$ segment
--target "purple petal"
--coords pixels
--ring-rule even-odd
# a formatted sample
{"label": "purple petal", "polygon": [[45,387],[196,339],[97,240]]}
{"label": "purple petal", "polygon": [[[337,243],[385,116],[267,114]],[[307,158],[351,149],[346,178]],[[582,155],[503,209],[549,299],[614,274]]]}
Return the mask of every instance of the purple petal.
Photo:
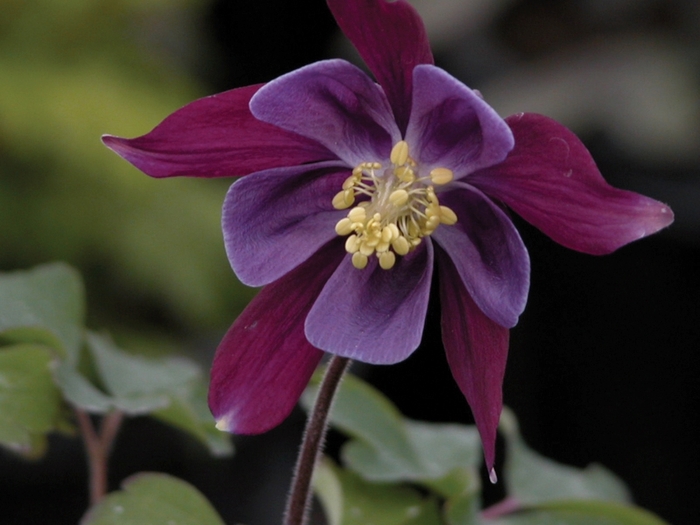
{"label": "purple petal", "polygon": [[529,287],[530,265],[528,253],[514,225],[505,213],[480,192],[463,183],[457,183],[452,186],[455,190],[439,194],[440,202],[453,210],[459,219],[453,226],[440,225],[432,235],[452,260],[468,292],[482,311],[495,322],[506,328],[514,326],[525,307]]}
{"label": "purple petal", "polygon": [[236,274],[243,283],[250,286],[261,286],[276,280],[306,260],[330,240],[336,237],[335,224],[348,212],[335,210],[331,203],[334,195],[341,190],[343,182],[349,175],[349,170],[338,166],[338,161],[310,165],[276,169],[253,174],[239,180],[232,185],[224,201],[222,223],[227,254]]}
{"label": "purple petal", "polygon": [[433,247],[429,240],[412,253],[398,259],[395,266],[390,271],[379,268],[376,257],[371,257],[368,266],[361,271],[353,267],[350,256],[346,257],[327,283],[307,317],[305,332],[311,344],[330,353],[374,364],[392,364],[406,359],[420,344],[428,304],[433,264]]}
{"label": "purple petal", "polygon": [[433,64],[433,58],[425,29],[421,18],[412,6],[404,0],[399,0],[391,3],[384,0],[327,0],[328,5],[341,29],[354,45],[367,65],[383,88],[390,103],[401,132],[405,132],[409,118],[412,99],[413,68],[420,64]]}
{"label": "purple petal", "polygon": [[667,205],[633,192],[613,188],[605,182],[586,148],[572,132],[549,118],[535,114],[520,114],[509,117],[507,121],[515,136],[515,148],[503,163],[474,174],[467,180],[488,194],[502,201],[524,218],[558,243],[575,250],[596,255],[609,253],[630,242],[651,234],[671,224],[674,215]]}
{"label": "purple petal", "polygon": [[308,261],[279,280],[262,289],[232,326],[217,349],[212,368],[209,395],[209,405],[219,428],[240,434],[255,434],[264,432],[277,425],[291,412],[323,354],[305,339],[303,327],[305,317],[323,286],[337,266],[342,256],[341,243],[332,243]]}
{"label": "purple petal", "polygon": [[497,429],[502,408],[502,387],[508,353],[509,330],[501,326],[483,314],[462,283],[458,271],[445,254],[438,251],[438,264],[442,321],[442,336],[448,363],[454,378],[470,406],[482,441],[487,469],[492,472],[495,460],[495,449]]}
{"label": "purple petal", "polygon": [[513,147],[513,135],[505,121],[472,90],[444,71],[434,66],[422,65],[414,69],[413,108],[405,139],[417,153],[416,159],[426,167],[445,167],[451,169],[458,179],[476,170],[502,162]]}
{"label": "purple petal", "polygon": [[132,139],[126,139],[108,135],[102,136],[104,144],[142,171],[153,177],[188,176],[201,177],[221,177],[246,175],[253,172],[276,167],[297,165],[305,163],[333,159],[334,155],[318,143],[255,119],[250,112],[248,105],[250,98],[262,85],[255,85],[232,90],[194,101],[170,115],[148,134]]}
{"label": "purple petal", "polygon": [[384,93],[364,72],[344,60],[328,60],[315,63],[282,76],[264,86],[251,100],[250,107],[256,118],[311,139],[323,145],[353,167],[364,161],[381,161],[388,157],[391,148],[396,141],[400,140],[400,135]]}

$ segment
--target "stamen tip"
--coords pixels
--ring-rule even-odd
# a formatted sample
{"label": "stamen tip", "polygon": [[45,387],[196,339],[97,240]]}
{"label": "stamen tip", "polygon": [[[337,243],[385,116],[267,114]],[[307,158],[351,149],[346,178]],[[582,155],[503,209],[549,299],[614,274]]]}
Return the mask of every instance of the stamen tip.
{"label": "stamen tip", "polygon": [[407,162],[409,154],[409,150],[408,145],[406,141],[401,140],[395,144],[391,151],[390,155],[390,159],[393,164],[397,166],[402,166]]}
{"label": "stamen tip", "polygon": [[443,185],[453,180],[454,175],[451,169],[445,168],[434,168],[430,173],[430,178],[433,183],[439,185]]}

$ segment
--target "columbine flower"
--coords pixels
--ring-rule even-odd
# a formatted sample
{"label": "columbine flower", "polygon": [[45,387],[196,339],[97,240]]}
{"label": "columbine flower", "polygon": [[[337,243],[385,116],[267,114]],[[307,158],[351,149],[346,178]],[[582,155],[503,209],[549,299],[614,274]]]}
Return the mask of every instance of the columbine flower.
{"label": "columbine flower", "polygon": [[503,120],[473,91],[434,65],[421,19],[405,0],[327,0],[337,22],[362,55],[378,84],[356,67],[342,60],[321,61],[292,72],[262,86],[243,87],[193,102],[168,117],[149,134],[129,140],[106,135],[105,144],[154,178],[179,175],[203,177],[245,176],[232,185],[223,207],[223,231],[228,256],[236,274],[247,286],[265,286],[229,330],[218,349],[213,366],[209,401],[220,428],[242,434],[265,432],[289,415],[324,352],[376,364],[392,364],[407,358],[420,344],[434,270],[438,272],[443,341],[451,371],[473,412],[484,445],[487,467],[492,471],[509,334],[526,304],[530,267],[526,248],[504,209],[506,205],[560,244],[585,253],[604,254],[671,224],[674,215],[668,207],[644,196],[611,187],[604,181],[583,144],[567,129],[540,114],[518,114]]}

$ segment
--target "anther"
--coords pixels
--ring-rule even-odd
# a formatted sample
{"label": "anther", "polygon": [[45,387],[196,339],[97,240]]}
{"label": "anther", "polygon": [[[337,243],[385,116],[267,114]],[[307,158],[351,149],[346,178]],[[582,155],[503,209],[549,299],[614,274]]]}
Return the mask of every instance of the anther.
{"label": "anther", "polygon": [[389,226],[387,226],[382,229],[381,234],[381,241],[387,243],[388,243],[394,238],[394,234],[392,230]]}
{"label": "anther", "polygon": [[458,219],[454,211],[446,206],[440,206],[440,223],[447,225],[454,225]]}
{"label": "anther", "polygon": [[387,270],[393,267],[395,263],[396,259],[394,252],[386,251],[379,254],[379,264],[381,268]]}
{"label": "anther", "polygon": [[339,210],[346,209],[352,205],[355,201],[353,190],[347,189],[336,194],[332,200],[332,204],[334,208]]}
{"label": "anther", "polygon": [[433,183],[437,185],[443,185],[453,180],[454,175],[451,169],[446,168],[442,168],[438,167],[431,170],[430,174],[430,178]]}
{"label": "anther", "polygon": [[399,236],[399,237],[392,240],[391,244],[394,251],[399,255],[406,255],[410,249],[410,245],[407,239],[403,236]]}
{"label": "anther", "polygon": [[354,176],[349,176],[344,182],[342,186],[343,190],[348,190],[354,187],[358,181],[360,179]]}
{"label": "anther", "polygon": [[346,239],[345,246],[346,251],[353,254],[359,251],[360,247],[360,241],[357,235],[353,234]]}
{"label": "anther", "polygon": [[405,205],[408,201],[409,196],[407,190],[400,189],[392,192],[389,197],[389,201],[395,206],[399,207]]}
{"label": "anther", "polygon": [[411,167],[407,166],[401,166],[394,169],[394,173],[398,179],[403,182],[410,183],[415,181],[415,172]]}
{"label": "anther", "polygon": [[362,255],[367,256],[371,255],[375,251],[373,246],[371,246],[366,242],[361,242],[359,248],[359,253],[364,254]]}
{"label": "anther", "polygon": [[355,252],[352,257],[352,263],[355,268],[360,269],[364,269],[367,265],[368,261],[368,257],[359,252]]}
{"label": "anther", "polygon": [[365,208],[361,207],[355,207],[349,212],[347,217],[351,222],[356,223],[354,222],[364,223],[366,219],[366,213]]}
{"label": "anther", "polygon": [[352,223],[352,221],[347,217],[340,220],[335,226],[335,230],[338,235],[343,236],[350,234],[354,230]]}
{"label": "anther", "polygon": [[390,155],[390,159],[393,164],[397,166],[401,166],[407,163],[409,151],[407,142],[402,140],[396,143],[392,149]]}

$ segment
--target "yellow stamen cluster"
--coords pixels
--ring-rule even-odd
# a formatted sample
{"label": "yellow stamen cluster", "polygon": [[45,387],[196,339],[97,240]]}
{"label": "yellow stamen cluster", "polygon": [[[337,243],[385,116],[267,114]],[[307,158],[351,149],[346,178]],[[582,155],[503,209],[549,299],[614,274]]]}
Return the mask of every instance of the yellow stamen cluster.
{"label": "yellow stamen cluster", "polygon": [[452,181],[453,172],[446,168],[433,168],[427,177],[419,177],[417,163],[410,157],[408,143],[400,140],[393,148],[390,155],[391,168],[384,169],[378,162],[364,162],[357,166],[343,184],[342,190],[333,197],[332,204],[337,209],[347,209],[354,205],[357,197],[367,197],[349,210],[348,215],[336,224],[336,234],[348,237],[345,244],[346,251],[352,255],[352,264],[360,270],[367,266],[369,257],[376,253],[380,267],[388,270],[394,266],[397,255],[405,255],[419,245],[423,237],[430,235],[440,224],[451,225],[457,223],[457,216],[450,208],[440,205],[433,185],[442,185]]}

